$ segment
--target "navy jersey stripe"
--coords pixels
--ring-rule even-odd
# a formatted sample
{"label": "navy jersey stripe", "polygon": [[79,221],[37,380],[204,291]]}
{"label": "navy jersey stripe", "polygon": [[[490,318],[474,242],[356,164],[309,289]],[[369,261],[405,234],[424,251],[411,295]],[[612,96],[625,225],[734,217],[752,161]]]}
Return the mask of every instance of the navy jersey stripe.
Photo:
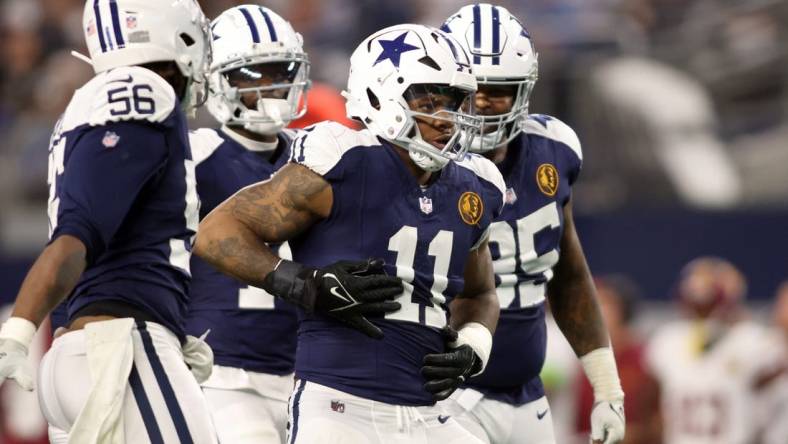
{"label": "navy jersey stripe", "polygon": [[306,381],[302,379],[299,383],[299,385],[293,400],[292,417],[292,429],[289,444],[293,444],[295,442],[298,430],[298,424],[300,411],[299,406],[301,396],[305,387]]}
{"label": "navy jersey stripe", "polygon": [[129,377],[129,383],[141,415],[149,438],[152,444],[165,444],[149,400],[146,394],[139,373],[133,364]]}
{"label": "navy jersey stripe", "polygon": [[106,52],[107,48],[103,33],[103,28],[100,10],[99,5],[99,0],[94,0],[94,3],[93,7],[96,20],[96,27],[102,52]]}
{"label": "navy jersey stripe", "polygon": [[250,13],[246,9],[242,8],[240,10],[244,16],[249,27],[252,37],[254,43],[260,43],[260,37],[256,26]]}
{"label": "navy jersey stripe", "polygon": [[[499,11],[498,7],[492,6],[492,13],[492,50],[493,54],[497,54],[500,50],[500,22]],[[492,65],[500,65],[500,56],[494,55],[492,61]]]}
{"label": "navy jersey stripe", "polygon": [[[481,45],[481,30],[480,7],[478,3],[473,6],[474,40],[474,48],[477,53],[480,49]],[[474,64],[481,64],[480,56],[474,53]]]}
{"label": "navy jersey stripe", "polygon": [[150,335],[144,322],[137,322],[137,328],[141,337],[145,351],[158,384],[177,432],[181,444],[191,444],[193,441],[184,416],[162,364],[157,354]]}
{"label": "navy jersey stripe", "polygon": [[274,26],[269,16],[265,10],[261,7],[258,8],[263,17],[266,23],[272,42],[276,42],[278,39],[276,31]]}
{"label": "navy jersey stripe", "polygon": [[116,0],[110,0],[110,8],[112,20],[112,24],[114,32],[116,44],[117,48],[121,48],[125,47],[125,44],[120,23],[117,2],[116,4]]}

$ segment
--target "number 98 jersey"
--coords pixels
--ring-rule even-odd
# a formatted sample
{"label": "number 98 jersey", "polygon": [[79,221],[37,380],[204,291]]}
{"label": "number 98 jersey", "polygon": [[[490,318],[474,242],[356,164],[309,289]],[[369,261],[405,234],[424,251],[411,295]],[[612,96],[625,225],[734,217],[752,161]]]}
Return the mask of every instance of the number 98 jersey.
{"label": "number 98 jersey", "polygon": [[446,324],[446,300],[460,293],[464,287],[463,273],[468,254],[486,238],[488,226],[499,213],[503,203],[503,180],[493,164],[480,156],[470,154],[464,162],[447,164],[435,182],[427,187],[420,187],[392,145],[373,136],[367,131],[354,131],[334,122],[324,122],[310,128],[292,143],[291,161],[304,165],[323,177],[332,186],[333,204],[330,215],[290,242],[294,261],[319,267],[341,260],[363,260],[370,257],[384,258],[387,273],[403,279],[404,293],[397,299],[402,305],[401,310],[372,321],[384,331],[383,340],[372,339],[334,320],[319,316],[300,316],[295,372],[297,377],[368,399],[399,405],[430,405],[434,403],[432,395],[423,389],[424,380],[420,373],[423,356],[444,351],[444,345],[438,330]]}
{"label": "number 98 jersey", "polygon": [[509,143],[505,159],[498,165],[506,184],[506,201],[502,213],[491,226],[489,243],[494,265],[497,294],[501,305],[501,312],[493,343],[491,357],[485,372],[469,382],[471,387],[485,393],[488,397],[512,404],[521,405],[542,397],[544,391],[539,375],[545,358],[546,336],[544,300],[547,282],[552,278],[552,267],[558,262],[564,221],[563,210],[571,195],[571,187],[581,170],[582,154],[579,141],[573,130],[562,122],[549,116],[533,114],[526,121],[522,133]]}
{"label": "number 98 jersey", "polygon": [[50,240],[62,235],[75,236],[86,246],[87,267],[66,303],[69,319],[86,306],[105,301],[119,302],[135,308],[182,337],[188,285],[191,242],[198,225],[198,206],[193,163],[188,141],[186,120],[171,86],[154,72],[141,67],[122,67],[98,74],[76,92],[51,137],[48,181],[50,188],[48,206]]}

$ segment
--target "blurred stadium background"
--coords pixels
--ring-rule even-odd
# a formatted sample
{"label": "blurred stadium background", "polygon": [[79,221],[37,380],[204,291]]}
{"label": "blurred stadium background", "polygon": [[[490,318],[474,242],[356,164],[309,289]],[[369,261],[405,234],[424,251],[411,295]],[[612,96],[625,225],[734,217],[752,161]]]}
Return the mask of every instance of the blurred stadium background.
{"label": "blurred stadium background", "polygon": [[[584,146],[585,166],[575,192],[576,224],[594,274],[624,276],[640,296],[632,326],[635,336],[644,340],[664,321],[680,316],[673,299],[676,277],[683,264],[700,255],[719,255],[739,266],[749,281],[747,304],[756,320],[768,326],[778,286],[788,275],[788,0],[526,0],[497,2],[524,20],[540,55],[540,74],[530,111],[558,116],[576,129]],[[90,67],[68,54],[73,49],[85,52],[80,21],[84,0],[0,0],[0,300],[11,303],[27,268],[46,241],[47,149],[50,131],[73,91],[93,75]],[[304,36],[314,80],[339,90],[345,86],[350,51],[369,33],[395,23],[412,22],[436,25],[467,2],[454,0],[274,0],[261,3],[287,17]],[[573,388],[574,362],[551,350],[548,365],[549,380],[558,394],[553,407],[561,442],[570,442],[575,428],[575,399],[581,391]],[[41,421],[6,384],[2,393],[2,442],[41,442]],[[209,19],[231,6],[252,1],[201,0]],[[214,125],[203,113],[193,125]],[[318,100],[309,104],[316,108],[337,107]]]}

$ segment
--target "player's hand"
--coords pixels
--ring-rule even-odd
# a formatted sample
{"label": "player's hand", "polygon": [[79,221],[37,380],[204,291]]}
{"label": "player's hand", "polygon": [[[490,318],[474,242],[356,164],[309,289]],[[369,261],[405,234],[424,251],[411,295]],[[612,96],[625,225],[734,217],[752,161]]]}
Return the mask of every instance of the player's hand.
{"label": "player's hand", "polygon": [[625,418],[623,401],[600,401],[595,403],[591,413],[591,443],[613,444],[622,442],[625,434]]}
{"label": "player's hand", "polygon": [[266,276],[263,287],[272,294],[282,297],[300,306],[310,313],[315,312],[333,317],[357,329],[371,337],[378,339],[383,338],[383,332],[366,318],[370,316],[381,316],[401,309],[400,303],[391,300],[403,293],[402,281],[398,278],[386,275],[383,268],[384,262],[380,259],[369,259],[365,261],[340,261],[319,269],[306,267],[290,261],[282,261],[277,268]]}
{"label": "player's hand", "polygon": [[0,385],[4,382],[6,378],[12,379],[22,388],[28,391],[32,391],[34,386],[32,371],[27,359],[27,355],[28,351],[26,346],[16,340],[8,338],[0,338]]}
{"label": "player's hand", "polygon": [[[456,348],[450,348],[446,353],[434,354],[429,354],[424,357],[421,373],[427,381],[424,386],[425,390],[432,393],[435,399],[439,401],[447,399],[452,393],[471,376],[481,369],[482,362],[471,347],[466,344]],[[450,327],[445,327],[441,332],[447,344],[457,340],[457,332]]]}

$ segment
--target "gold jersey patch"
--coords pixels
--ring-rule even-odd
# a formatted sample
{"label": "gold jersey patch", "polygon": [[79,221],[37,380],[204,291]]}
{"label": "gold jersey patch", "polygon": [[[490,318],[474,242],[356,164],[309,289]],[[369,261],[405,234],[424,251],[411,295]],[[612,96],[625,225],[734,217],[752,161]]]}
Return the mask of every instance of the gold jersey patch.
{"label": "gold jersey patch", "polygon": [[464,192],[461,196],[458,202],[458,209],[461,217],[464,222],[469,225],[476,225],[481,219],[483,212],[483,202],[479,195],[473,192]]}
{"label": "gold jersey patch", "polygon": [[559,176],[556,168],[551,164],[543,164],[538,167],[536,174],[536,180],[540,191],[546,195],[551,197],[555,195],[558,189],[559,181]]}

